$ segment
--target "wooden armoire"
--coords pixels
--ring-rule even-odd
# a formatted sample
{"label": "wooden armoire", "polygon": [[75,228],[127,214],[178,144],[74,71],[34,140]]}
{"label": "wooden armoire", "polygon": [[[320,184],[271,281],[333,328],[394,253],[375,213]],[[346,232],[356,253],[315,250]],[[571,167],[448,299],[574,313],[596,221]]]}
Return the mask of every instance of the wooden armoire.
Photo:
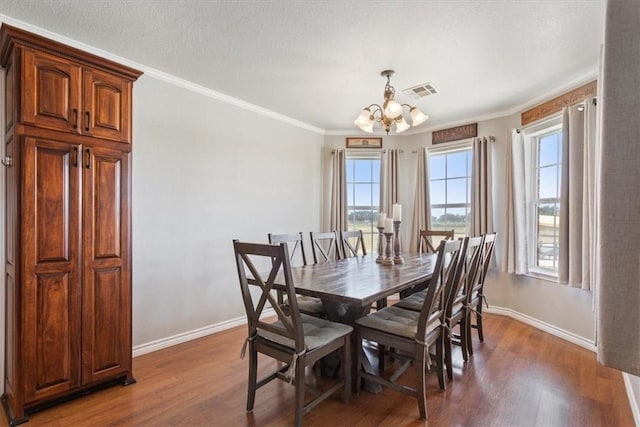
{"label": "wooden armoire", "polygon": [[132,87],[141,72],[85,52],[4,24],[0,30],[0,63],[4,70],[4,164],[6,183],[4,210],[6,214],[5,235],[5,370],[3,404],[12,425],[27,421],[28,414],[42,407],[110,383],[135,383],[132,373],[131,298],[131,170],[132,130]]}

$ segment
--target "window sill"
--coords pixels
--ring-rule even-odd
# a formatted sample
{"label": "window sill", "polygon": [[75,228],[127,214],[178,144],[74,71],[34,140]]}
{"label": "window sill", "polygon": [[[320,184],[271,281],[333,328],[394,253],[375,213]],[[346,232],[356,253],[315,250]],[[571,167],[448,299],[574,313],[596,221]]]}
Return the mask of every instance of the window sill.
{"label": "window sill", "polygon": [[526,276],[537,279],[546,281],[557,284],[558,282],[558,276],[544,271],[530,271],[524,275],[526,275]]}

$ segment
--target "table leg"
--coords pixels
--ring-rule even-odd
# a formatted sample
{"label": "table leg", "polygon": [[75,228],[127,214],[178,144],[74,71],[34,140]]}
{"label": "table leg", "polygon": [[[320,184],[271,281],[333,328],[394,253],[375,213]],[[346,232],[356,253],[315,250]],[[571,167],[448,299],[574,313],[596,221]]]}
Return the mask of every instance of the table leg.
{"label": "table leg", "polygon": [[[361,307],[344,303],[323,300],[323,306],[329,320],[340,323],[347,324],[355,328],[355,321],[359,318],[364,316],[370,312],[370,306]],[[359,369],[363,369],[364,371],[373,375],[378,374],[363,348],[362,353],[362,366],[357,366],[357,358],[355,353],[359,347],[356,342],[356,334],[351,334],[351,347],[354,354],[352,354],[352,380],[353,378],[352,390],[356,390],[357,373]],[[382,391],[382,386],[376,383],[363,379],[363,389],[371,393],[376,394]]]}

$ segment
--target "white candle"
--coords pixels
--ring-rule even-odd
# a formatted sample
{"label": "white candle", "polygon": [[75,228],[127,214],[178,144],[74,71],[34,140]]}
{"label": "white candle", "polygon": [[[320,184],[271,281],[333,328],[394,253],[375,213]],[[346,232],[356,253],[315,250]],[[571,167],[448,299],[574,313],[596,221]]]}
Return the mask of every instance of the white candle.
{"label": "white candle", "polygon": [[393,220],[396,221],[401,221],[402,216],[401,209],[401,205],[399,204],[393,204]]}
{"label": "white candle", "polygon": [[386,216],[385,213],[379,213],[378,216],[378,227],[384,227],[385,225]]}
{"label": "white candle", "polygon": [[384,224],[384,232],[387,233],[393,233],[393,220],[389,218],[386,218]]}

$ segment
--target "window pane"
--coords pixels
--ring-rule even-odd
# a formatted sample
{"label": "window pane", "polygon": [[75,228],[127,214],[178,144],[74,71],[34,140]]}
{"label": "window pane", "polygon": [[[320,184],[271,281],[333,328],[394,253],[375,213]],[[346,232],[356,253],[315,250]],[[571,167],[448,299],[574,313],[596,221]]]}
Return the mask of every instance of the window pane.
{"label": "window pane", "polygon": [[432,205],[434,204],[438,205],[439,204],[446,204],[445,192],[445,188],[446,182],[444,179],[439,181],[431,181],[430,186],[430,201]]}
{"label": "window pane", "polygon": [[347,159],[346,162],[346,178],[348,182],[352,182],[354,177],[354,160],[351,160]]}
{"label": "window pane", "polygon": [[559,249],[559,211],[557,202],[549,204],[541,204],[538,208],[538,229],[537,248],[537,265],[541,267],[555,269],[557,268],[557,264]]}
{"label": "window pane", "polygon": [[354,206],[371,206],[372,204],[371,184],[354,184],[355,195]]}
{"label": "window pane", "polygon": [[447,179],[447,204],[467,203],[467,178],[457,178],[455,179]]}
{"label": "window pane", "polygon": [[373,160],[372,163],[372,167],[371,182],[378,183],[380,183],[380,173],[381,164],[380,160]]}
{"label": "window pane", "polygon": [[352,184],[348,184],[347,187],[347,205],[349,206],[353,206],[354,204],[354,189]]}
{"label": "window pane", "polygon": [[372,206],[377,207],[379,207],[380,203],[379,204],[380,194],[380,184],[373,184],[371,185],[372,191]]}
{"label": "window pane", "polygon": [[456,238],[465,236],[467,232],[467,208],[447,208],[445,216],[446,220],[444,222],[446,226],[445,229],[449,230],[454,229]]}
{"label": "window pane", "polygon": [[539,173],[539,179],[538,198],[542,199],[549,198],[555,198],[559,197],[558,178],[557,174],[558,170],[558,166],[549,166],[540,168]]}
{"label": "window pane", "polygon": [[445,208],[431,208],[431,228],[437,230],[441,230],[446,229],[445,216]]}
{"label": "window pane", "polygon": [[467,176],[467,151],[463,152],[459,152],[446,155],[447,161],[447,177],[462,177]]}
{"label": "window pane", "polygon": [[540,166],[543,166],[558,163],[560,159],[559,155],[561,140],[561,133],[554,133],[554,134],[543,136],[539,141],[539,162]]}
{"label": "window pane", "polygon": [[441,179],[445,178],[445,161],[446,155],[434,155],[429,157],[429,171],[430,179]]}
{"label": "window pane", "polygon": [[371,182],[371,167],[372,169],[371,161],[367,160],[361,160],[356,162],[355,163],[355,174],[354,178],[355,182]]}

